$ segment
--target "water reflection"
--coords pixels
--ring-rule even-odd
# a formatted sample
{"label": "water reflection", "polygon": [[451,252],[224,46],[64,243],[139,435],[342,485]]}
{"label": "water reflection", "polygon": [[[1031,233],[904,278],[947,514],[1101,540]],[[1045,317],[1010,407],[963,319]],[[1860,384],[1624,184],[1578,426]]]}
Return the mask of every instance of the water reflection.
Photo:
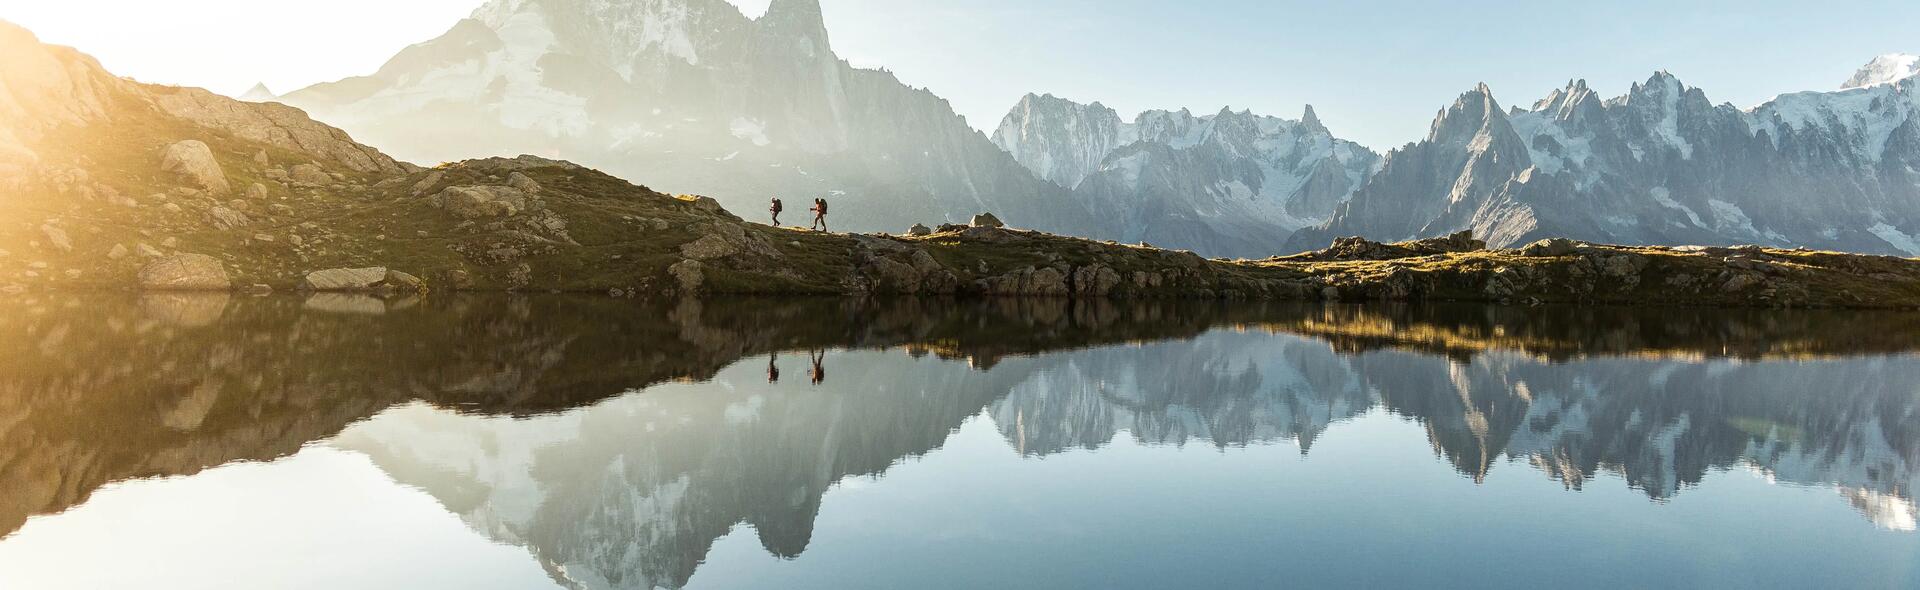
{"label": "water reflection", "polygon": [[[363,453],[398,481],[420,488],[491,539],[527,547],[556,580],[596,588],[686,585],[718,539],[745,523],[773,556],[796,557],[808,550],[826,491],[849,477],[874,476],[937,448],[969,418],[987,415],[1011,447],[1028,458],[1105,447],[1121,435],[1149,445],[1240,446],[1291,439],[1308,455],[1319,436],[1377,408],[1422,424],[1435,455],[1477,482],[1497,469],[1530,469],[1577,491],[1609,472],[1656,501],[1674,498],[1716,471],[1755,468],[1779,483],[1829,488],[1880,528],[1914,530],[1920,449],[1920,317],[1891,313],[1638,311],[1570,308],[1530,310],[1435,306],[1349,307],[1040,301],[723,301],[658,307],[592,297],[438,297],[414,300],[166,295],[159,297],[14,298],[0,302],[0,381],[0,535],[16,530],[31,516],[66,511],[110,481],[193,473],[233,461],[275,460],[316,441]],[[690,389],[673,383],[708,380],[735,363],[765,356],[765,382]],[[798,365],[807,380],[780,378]]]}

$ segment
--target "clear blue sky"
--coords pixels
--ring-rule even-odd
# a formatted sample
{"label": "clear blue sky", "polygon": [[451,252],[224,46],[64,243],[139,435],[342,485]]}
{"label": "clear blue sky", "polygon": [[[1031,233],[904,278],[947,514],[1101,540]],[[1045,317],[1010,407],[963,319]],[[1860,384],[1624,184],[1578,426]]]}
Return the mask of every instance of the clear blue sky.
{"label": "clear blue sky", "polygon": [[[1335,132],[1382,150],[1421,137],[1436,110],[1479,81],[1487,82],[1505,104],[1528,104],[1572,78],[1583,77],[1609,97],[1663,68],[1717,100],[1749,107],[1782,92],[1837,88],[1858,65],[1883,52],[1920,53],[1920,1],[1770,1],[1672,3],[1637,0],[1569,3],[1466,1],[1305,2],[1286,0],[822,0],[837,51],[860,66],[887,66],[908,84],[930,87],[986,131],[1026,92],[1049,92],[1083,101],[1100,100],[1129,116],[1141,109],[1186,107],[1211,113],[1226,105],[1295,118],[1311,102]],[[191,84],[236,93],[264,79],[279,90],[370,71],[400,47],[432,37],[479,4],[481,0],[180,0],[132,4],[123,0],[65,0],[0,6],[0,17],[35,28],[51,41],[81,46],[118,71],[152,81]],[[731,0],[757,15],[769,0]],[[119,15],[101,24],[98,14]]]}

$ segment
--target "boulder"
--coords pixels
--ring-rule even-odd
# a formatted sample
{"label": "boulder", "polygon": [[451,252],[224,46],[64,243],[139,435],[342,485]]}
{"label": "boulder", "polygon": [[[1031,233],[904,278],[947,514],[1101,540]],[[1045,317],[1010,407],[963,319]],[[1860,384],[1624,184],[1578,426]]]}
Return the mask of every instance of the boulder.
{"label": "boulder", "polygon": [[264,200],[268,198],[269,194],[267,187],[263,184],[259,183],[253,183],[247,190],[245,196],[250,199],[259,200]]}
{"label": "boulder", "polygon": [[436,170],[428,174],[421,180],[413,185],[409,191],[412,196],[418,197],[427,193],[437,186],[445,178],[445,172]]}
{"label": "boulder", "polygon": [[126,257],[131,253],[127,247],[121,244],[115,244],[110,250],[107,255],[110,260],[119,260]]}
{"label": "boulder", "polygon": [[186,140],[169,145],[163,153],[161,166],[164,171],[174,173],[179,175],[197,187],[218,194],[224,194],[230,191],[231,187],[223,170],[206,143],[196,140]]}
{"label": "boulder", "polygon": [[915,224],[907,230],[907,235],[917,237],[932,235],[933,230],[924,224]]}
{"label": "boulder", "polygon": [[538,194],[542,189],[541,185],[536,181],[521,172],[515,171],[510,174],[507,181],[508,186],[519,190],[529,195]]}
{"label": "boulder", "polygon": [[180,254],[151,262],[138,272],[138,281],[144,290],[227,290],[232,287],[229,277],[221,262],[213,257],[197,254]]}
{"label": "boulder", "polygon": [[722,214],[726,212],[723,206],[716,200],[711,197],[695,195],[683,195],[678,197],[681,200],[689,203],[697,210],[710,213]]}
{"label": "boulder", "polygon": [[681,247],[681,253],[686,258],[703,261],[734,255],[746,249],[748,240],[743,229],[738,226],[716,224],[700,238]]}
{"label": "boulder", "polygon": [[314,164],[299,164],[292,167],[288,175],[289,179],[295,183],[311,185],[325,185],[333,182],[333,177],[323,168]]}
{"label": "boulder", "polygon": [[1001,228],[1005,227],[1003,222],[991,213],[981,213],[974,216],[969,224],[973,227],[980,227]]}
{"label": "boulder", "polygon": [[368,267],[366,268],[342,268],[322,270],[310,273],[305,277],[300,285],[300,289],[310,291],[370,291],[387,281],[388,269],[381,267]]}
{"label": "boulder", "polygon": [[250,218],[243,213],[223,206],[214,206],[208,212],[209,219],[215,227],[223,230],[246,226],[251,222]]}
{"label": "boulder", "polygon": [[63,253],[72,252],[73,246],[67,233],[63,230],[53,225],[47,224],[40,227],[41,231],[51,245],[57,250]]}
{"label": "boulder", "polygon": [[522,191],[509,187],[487,186],[458,186],[447,188],[431,198],[434,204],[460,219],[473,219],[514,216],[527,209],[527,197]]}
{"label": "boulder", "polygon": [[953,224],[941,224],[936,228],[936,233],[947,233],[961,231],[968,228],[968,226]]}
{"label": "boulder", "polygon": [[259,150],[253,157],[255,164],[263,168],[267,167],[271,165],[271,160],[268,153],[263,150]]}

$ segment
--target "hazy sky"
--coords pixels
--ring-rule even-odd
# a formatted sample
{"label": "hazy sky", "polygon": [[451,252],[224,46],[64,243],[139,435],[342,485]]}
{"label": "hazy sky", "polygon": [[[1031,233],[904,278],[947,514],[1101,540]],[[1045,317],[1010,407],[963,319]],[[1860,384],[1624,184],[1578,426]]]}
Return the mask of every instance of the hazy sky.
{"label": "hazy sky", "polygon": [[[1773,0],[1718,2],[1627,0],[1608,2],[1426,1],[1299,2],[1283,0],[822,0],[836,50],[859,66],[888,66],[906,83],[932,88],[977,126],[989,131],[1024,92],[1049,92],[1082,101],[1101,100],[1129,117],[1140,109],[1185,107],[1208,114],[1225,105],[1295,118],[1311,102],[1334,132],[1382,150],[1420,137],[1436,111],[1477,82],[1486,81],[1505,104],[1528,104],[1572,78],[1583,77],[1605,95],[1617,95],[1658,69],[1667,69],[1716,100],[1749,107],[1782,92],[1836,88],[1858,66],[1881,52],[1920,53],[1920,1],[1804,2]],[[64,0],[0,0],[0,17],[31,27],[49,41],[76,46],[97,56],[114,71],[148,81],[196,85],[236,94],[260,80],[280,91],[372,71],[401,47],[437,36],[482,0]],[[732,0],[755,16],[769,0]]]}

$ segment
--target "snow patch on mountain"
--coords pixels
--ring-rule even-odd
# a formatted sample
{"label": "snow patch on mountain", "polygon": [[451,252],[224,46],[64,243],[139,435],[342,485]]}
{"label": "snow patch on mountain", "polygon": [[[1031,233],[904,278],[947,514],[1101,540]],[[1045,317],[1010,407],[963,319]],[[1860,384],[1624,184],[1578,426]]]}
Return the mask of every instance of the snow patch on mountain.
{"label": "snow patch on mountain", "polygon": [[1876,57],[1857,71],[1841,88],[1846,89],[1864,88],[1877,85],[1888,84],[1920,75],[1920,55],[1893,53]]}
{"label": "snow patch on mountain", "polygon": [[1868,231],[1899,250],[1911,255],[1920,256],[1920,235],[1910,235],[1884,222],[1872,226]]}

